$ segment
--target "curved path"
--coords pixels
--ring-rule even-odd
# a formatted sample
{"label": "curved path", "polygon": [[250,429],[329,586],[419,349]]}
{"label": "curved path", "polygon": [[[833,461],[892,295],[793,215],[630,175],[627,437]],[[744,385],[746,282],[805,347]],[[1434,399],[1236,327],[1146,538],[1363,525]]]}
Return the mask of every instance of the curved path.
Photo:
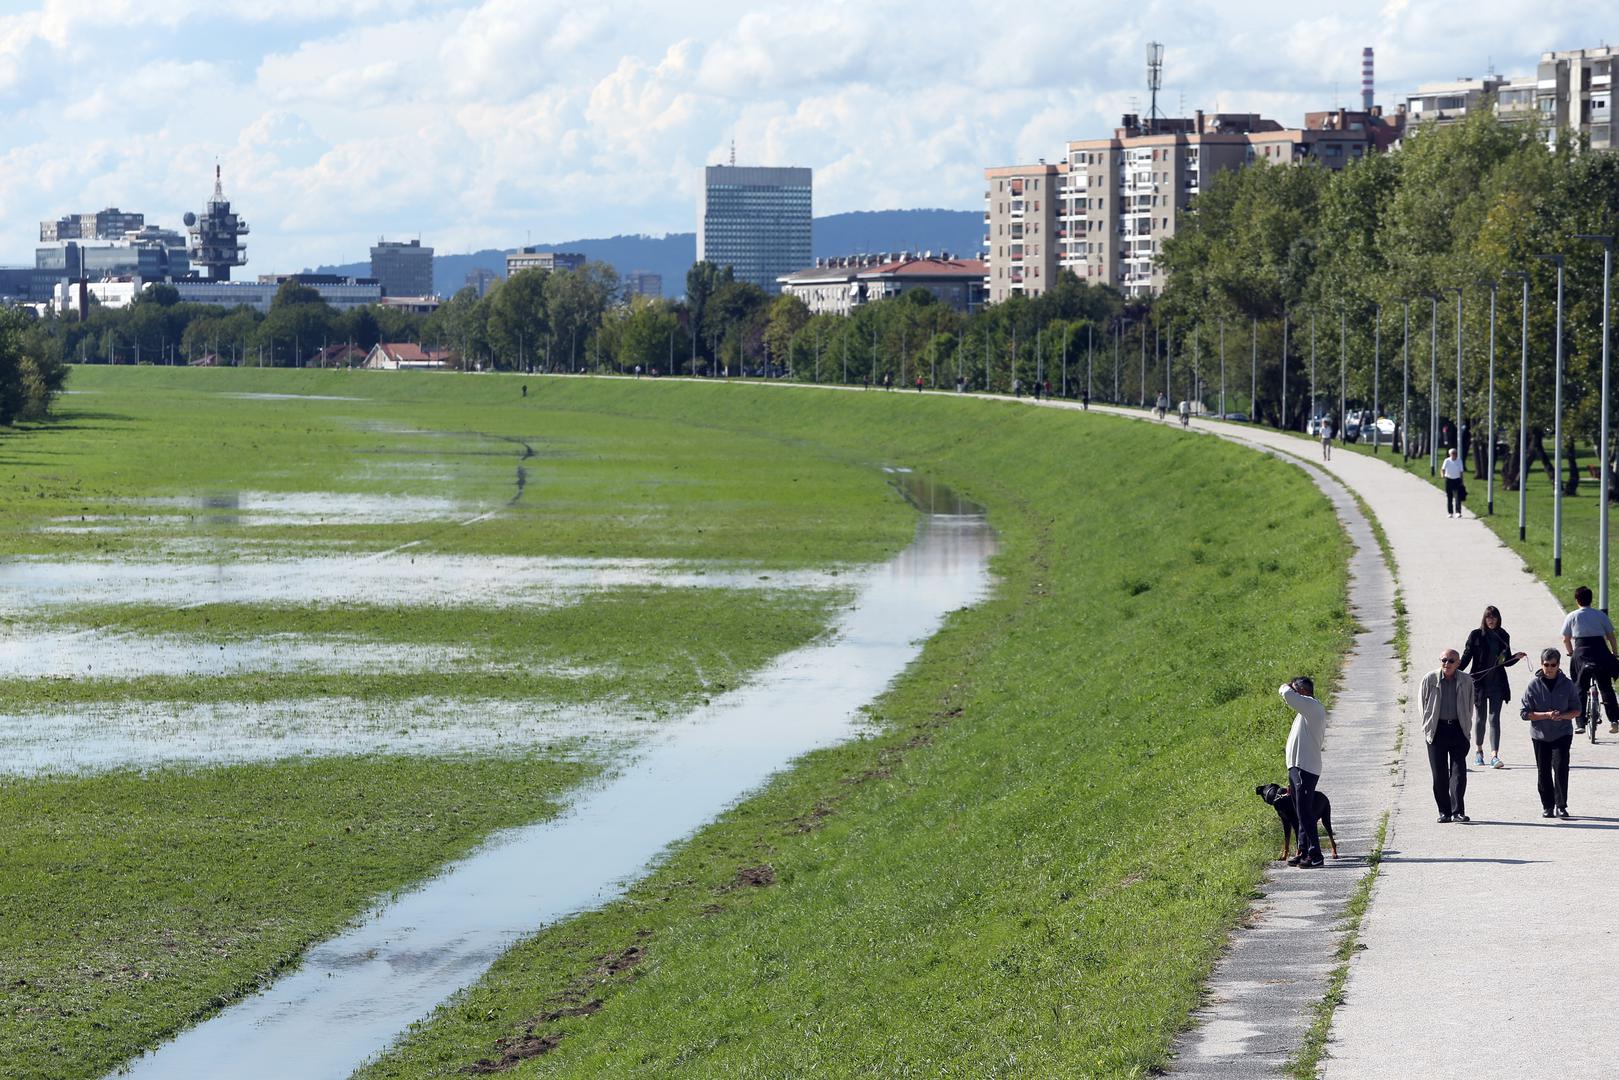
{"label": "curved path", "polygon": [[[1531,654],[1559,642],[1563,604],[1470,510],[1462,520],[1445,516],[1442,491],[1378,458],[1342,450],[1320,466],[1363,498],[1389,538],[1408,612],[1411,662],[1404,702],[1387,702],[1404,717],[1403,783],[1396,787],[1382,867],[1328,1045],[1327,1080],[1413,1076],[1426,1078],[1500,1076],[1602,1077],[1615,1075],[1615,1042],[1605,1010],[1619,964],[1619,933],[1605,916],[1612,889],[1612,846],[1619,831],[1619,736],[1601,735],[1598,745],[1575,742],[1570,781],[1571,822],[1542,819],[1529,737],[1514,703],[1532,669],[1524,662],[1510,674],[1515,699],[1503,709],[1502,771],[1470,766],[1467,802],[1472,824],[1438,824],[1417,705],[1417,684],[1447,646],[1459,649],[1487,603],[1499,606],[1515,647]],[[1308,441],[1269,430],[1196,420],[1193,427],[1300,457],[1320,456]],[[1299,944],[1312,957],[1330,946]]]}

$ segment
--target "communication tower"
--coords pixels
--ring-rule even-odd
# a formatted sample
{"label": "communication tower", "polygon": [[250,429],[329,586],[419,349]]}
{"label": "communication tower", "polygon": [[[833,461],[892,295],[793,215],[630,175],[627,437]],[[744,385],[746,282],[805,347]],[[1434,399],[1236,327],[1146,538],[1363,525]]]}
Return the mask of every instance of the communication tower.
{"label": "communication tower", "polygon": [[1157,42],[1149,42],[1146,48],[1148,77],[1148,86],[1150,93],[1150,104],[1147,127],[1149,135],[1157,131],[1157,122],[1161,117],[1157,105],[1157,97],[1162,85],[1163,55],[1164,46]]}
{"label": "communication tower", "polygon": [[188,255],[192,263],[207,268],[207,279],[213,281],[229,281],[231,267],[246,265],[246,248],[239,238],[250,231],[247,223],[231,210],[230,201],[223,195],[219,167],[216,163],[216,181],[213,193],[202,216],[188,211],[182,218],[190,236]]}

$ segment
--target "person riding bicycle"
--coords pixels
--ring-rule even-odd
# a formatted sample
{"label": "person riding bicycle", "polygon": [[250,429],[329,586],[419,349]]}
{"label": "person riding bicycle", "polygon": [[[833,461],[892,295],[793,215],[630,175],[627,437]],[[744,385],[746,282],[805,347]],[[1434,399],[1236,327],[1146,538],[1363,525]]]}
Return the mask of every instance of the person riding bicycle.
{"label": "person riding bicycle", "polygon": [[[1578,687],[1582,703],[1588,700],[1590,684],[1596,681],[1612,733],[1619,733],[1619,702],[1613,686],[1613,677],[1619,669],[1614,625],[1603,611],[1591,607],[1592,595],[1590,588],[1582,585],[1575,590],[1574,596],[1577,606],[1565,619],[1562,628],[1564,651],[1571,659],[1571,674]],[[1586,722],[1596,725],[1600,719],[1597,715],[1586,716],[1582,715],[1576,723],[1576,732],[1584,732]]]}
{"label": "person riding bicycle", "polygon": [[1190,401],[1182,400],[1179,404],[1179,415],[1181,424],[1183,428],[1189,426],[1190,412]]}

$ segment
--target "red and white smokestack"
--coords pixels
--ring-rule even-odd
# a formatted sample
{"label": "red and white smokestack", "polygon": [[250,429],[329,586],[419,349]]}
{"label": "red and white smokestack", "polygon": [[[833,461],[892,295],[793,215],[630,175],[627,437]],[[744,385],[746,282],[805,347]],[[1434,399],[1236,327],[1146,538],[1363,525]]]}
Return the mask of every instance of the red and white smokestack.
{"label": "red and white smokestack", "polygon": [[1368,46],[1363,49],[1362,80],[1362,106],[1364,111],[1371,112],[1374,102],[1374,52],[1372,47]]}

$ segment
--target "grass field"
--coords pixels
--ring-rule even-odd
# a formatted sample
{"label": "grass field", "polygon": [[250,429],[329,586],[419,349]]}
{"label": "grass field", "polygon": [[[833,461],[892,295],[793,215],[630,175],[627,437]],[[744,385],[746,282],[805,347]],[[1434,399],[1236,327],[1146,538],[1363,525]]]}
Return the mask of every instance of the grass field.
{"label": "grass field", "polygon": [[[987,506],[1002,539],[995,597],[955,616],[873,711],[874,735],[811,756],[675,851],[622,901],[542,931],[368,1070],[368,1076],[453,1075],[482,1061],[539,1076],[1143,1075],[1162,1064],[1230,927],[1246,909],[1272,839],[1251,787],[1278,774],[1288,717],[1273,688],[1301,671],[1327,682],[1348,642],[1343,538],[1327,504],[1296,468],[1217,441],[1108,418],[949,398],[644,381],[537,379],[523,402],[516,378],[297,373],[78,370],[60,426],[0,439],[0,468],[13,477],[0,540],[11,552],[61,557],[210,558],[210,551],[381,550],[418,540],[421,552],[738,560],[764,572],[879,559],[904,544],[914,521],[871,466],[907,464]],[[528,781],[514,814],[535,818],[593,762],[559,752],[524,771],[512,760],[329,762],[7,782],[0,795],[31,821],[25,852],[38,869],[4,899],[35,928],[73,911],[49,949],[0,928],[0,978],[47,982],[83,1008],[5,1015],[2,1057],[43,1046],[64,1048],[57,1076],[92,1073],[264,976],[330,925],[484,836],[500,815],[487,806],[455,830],[424,837],[401,825],[424,807],[468,806],[462,791]],[[519,462],[555,468],[500,515],[468,526],[369,521],[293,525],[154,521],[111,533],[37,531],[74,515],[130,514],[129,498],[187,497],[196,491],[307,492],[317,472],[329,489],[388,495],[387,471],[350,465],[360,454],[397,459],[435,439],[465,451],[435,494],[478,511],[512,497]],[[308,897],[281,938],[232,969],[216,956],[177,971],[155,923],[192,915],[202,942],[221,913],[251,939],[265,909],[290,894]],[[217,612],[235,635],[310,628],[322,633],[370,632],[360,613],[279,611]],[[95,606],[94,622],[168,633],[214,633],[212,615]],[[334,826],[358,816],[343,789],[375,782],[395,793],[365,822],[377,850],[361,853]],[[224,851],[238,865],[292,852],[283,875],[208,873],[182,888],[183,867]],[[163,973],[145,998],[119,984],[97,998],[115,942],[120,966]],[[611,639],[595,659],[643,683],[658,666]],[[444,642],[464,616],[433,614],[416,628],[378,631],[415,643]],[[779,648],[826,617],[814,604],[783,612]],[[554,457],[533,461],[486,445],[540,435]],[[370,398],[364,403],[220,397],[232,393],[300,393]],[[73,806],[78,827],[55,830],[39,806]],[[193,845],[159,859],[168,832],[191,829]],[[577,663],[584,629],[545,652]],[[129,857],[74,849],[86,831]],[[670,611],[659,611],[641,640],[655,649]],[[202,417],[219,418],[218,440],[189,432]],[[733,608],[709,626],[741,639]],[[403,435],[397,429],[480,432],[479,437]],[[148,518],[190,508],[139,505]],[[633,625],[638,598],[617,599]],[[347,881],[356,858],[373,873]]]}

